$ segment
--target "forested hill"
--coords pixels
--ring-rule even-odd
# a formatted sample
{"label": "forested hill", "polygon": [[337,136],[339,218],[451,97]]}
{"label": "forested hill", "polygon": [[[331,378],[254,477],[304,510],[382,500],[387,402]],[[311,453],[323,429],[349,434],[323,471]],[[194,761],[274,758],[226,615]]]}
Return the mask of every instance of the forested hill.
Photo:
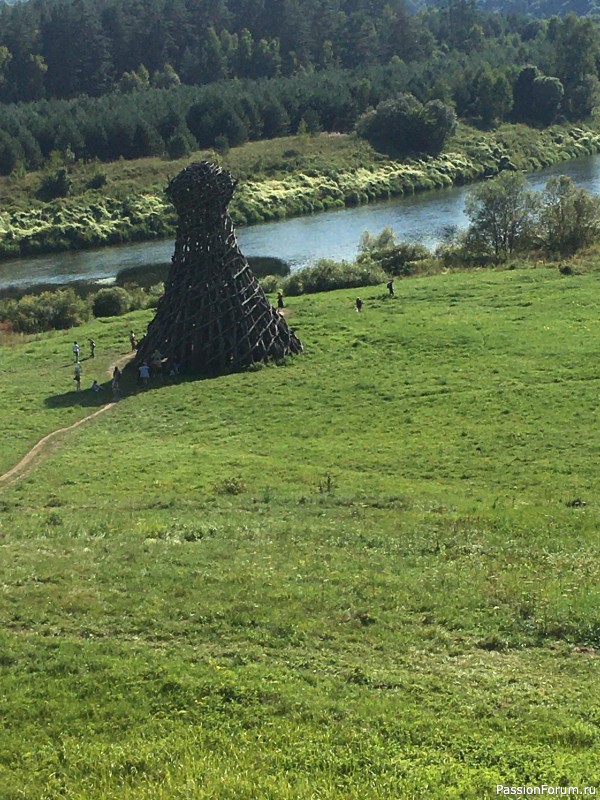
{"label": "forested hill", "polygon": [[595,0],[480,0],[480,7],[488,11],[498,12],[507,14],[512,13],[528,14],[540,18],[546,18],[556,15],[564,16],[569,13],[574,13],[581,16],[591,14],[596,14],[600,12],[600,4]]}
{"label": "forested hill", "polygon": [[[547,73],[551,57],[540,52],[540,46],[553,48],[552,31],[538,28],[524,17],[493,14],[480,10],[474,0],[445,0],[440,7],[431,6],[410,15],[404,0],[28,0],[22,3],[0,6],[0,102],[9,103],[54,98],[103,95],[117,88],[125,92],[152,86],[166,89],[178,84],[201,85],[229,78],[251,79],[279,77],[328,69],[386,64],[395,58],[406,64],[428,62],[452,52],[460,52],[497,67],[521,45],[519,62],[526,57]],[[525,0],[483,0],[490,3],[521,2]]]}
{"label": "forested hill", "polygon": [[[539,19],[548,18],[555,15],[564,16],[570,12],[580,16],[595,14],[600,14],[600,0],[477,0],[477,5],[479,9],[489,12],[505,14],[515,14],[528,15]],[[408,0],[407,4],[410,11],[414,13],[426,7],[448,7],[449,3],[445,0]]]}
{"label": "forested hill", "polygon": [[404,61],[427,58],[437,48],[432,30],[409,15],[402,0],[32,0],[0,9],[0,101],[9,102],[55,97],[68,98],[83,94],[98,96],[118,86],[126,89],[137,88],[149,79],[157,86],[169,86],[176,82],[194,85],[210,83],[225,78],[267,78],[335,67],[347,68],[384,63],[395,55]]}
{"label": "forested hill", "polygon": [[[429,7],[411,16],[402,0],[31,0],[0,8],[0,175],[60,161],[65,168],[75,159],[109,160],[167,154],[175,159],[198,147],[230,147],[251,139],[267,139],[298,132],[361,130],[379,147],[382,131],[398,129],[410,133],[400,150],[429,153],[432,142],[422,142],[422,131],[438,119],[452,120],[454,113],[488,129],[503,120],[543,126],[557,121],[586,119],[600,104],[600,21],[572,14],[543,20],[484,12],[471,0],[446,0],[443,8]],[[45,195],[68,191],[63,178]]]}

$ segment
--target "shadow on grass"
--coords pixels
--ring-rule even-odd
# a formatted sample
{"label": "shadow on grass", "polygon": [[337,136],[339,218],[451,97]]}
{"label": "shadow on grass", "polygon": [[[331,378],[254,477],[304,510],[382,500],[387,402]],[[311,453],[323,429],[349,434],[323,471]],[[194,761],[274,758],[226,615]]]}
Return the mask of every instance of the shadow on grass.
{"label": "shadow on grass", "polygon": [[137,369],[133,363],[128,363],[122,370],[118,396],[113,396],[112,379],[99,384],[100,388],[97,392],[91,388],[93,380],[82,380],[80,390],[76,391],[76,381],[72,377],[73,390],[45,398],[44,402],[47,407],[54,408],[79,407],[92,409],[98,408],[114,400],[119,400],[143,392],[162,388],[180,383],[198,380],[207,377],[196,375],[171,377],[163,376],[153,376],[147,385],[140,383]]}
{"label": "shadow on grass", "polygon": [[[99,392],[93,391],[89,380],[83,383],[80,392],[74,389],[64,393],[47,397],[44,402],[46,406],[51,408],[70,407],[82,407],[97,408],[115,400],[119,400],[145,392],[158,390],[180,384],[201,381],[212,381],[235,373],[232,372],[180,374],[176,376],[160,375],[153,375],[147,384],[141,383],[138,376],[138,369],[131,361],[122,370],[118,397],[113,397],[112,383],[110,379],[101,384]],[[252,373],[265,368],[280,368],[294,362],[287,357],[278,361],[271,361],[266,364],[260,362],[241,372]]]}
{"label": "shadow on grass", "polygon": [[81,389],[77,392],[74,378],[72,382],[74,388],[70,391],[45,398],[44,402],[47,407],[52,408],[83,407],[98,408],[113,400],[111,381],[100,384],[100,390],[96,392],[91,389],[91,383],[82,381]]}

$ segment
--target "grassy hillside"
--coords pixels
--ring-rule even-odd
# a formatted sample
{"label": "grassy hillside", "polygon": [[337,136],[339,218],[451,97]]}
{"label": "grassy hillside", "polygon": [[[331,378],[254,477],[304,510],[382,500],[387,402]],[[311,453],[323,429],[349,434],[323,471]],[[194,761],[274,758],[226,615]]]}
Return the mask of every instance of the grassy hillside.
{"label": "grassy hillside", "polygon": [[[290,300],[290,320],[305,343],[306,354],[287,363],[214,380],[185,380],[130,393],[107,413],[62,438],[23,481],[0,489],[0,798],[112,799],[239,798],[495,798],[497,784],[594,786],[600,781],[596,658],[600,642],[598,578],[598,371],[597,274],[564,276],[552,269],[439,275],[397,283],[397,298],[388,298],[384,287],[365,290],[363,313],[354,312],[354,292],[306,296]],[[69,332],[4,342],[1,353],[0,450],[5,471],[44,433],[74,421],[100,402],[90,391],[74,394]],[[98,358],[84,362],[84,387],[126,351],[129,328],[142,332],[147,311],[77,329],[78,340],[95,337]]]}
{"label": "grassy hillside", "polygon": [[[173,235],[175,223],[174,211],[162,193],[168,181],[192,160],[206,158],[221,162],[240,181],[230,211],[236,224],[249,224],[350,205],[464,183],[495,175],[504,169],[531,170],[600,151],[600,135],[594,127],[561,127],[538,130],[521,125],[504,125],[491,132],[481,132],[463,124],[441,155],[399,162],[387,158],[353,135],[298,136],[269,141],[248,143],[222,157],[212,151],[195,153],[177,162],[157,158],[103,165],[93,164],[74,165],[71,175],[71,196],[47,203],[34,199],[44,176],[34,173],[0,180],[0,257],[83,248]],[[107,181],[99,190],[88,189],[100,172]]]}

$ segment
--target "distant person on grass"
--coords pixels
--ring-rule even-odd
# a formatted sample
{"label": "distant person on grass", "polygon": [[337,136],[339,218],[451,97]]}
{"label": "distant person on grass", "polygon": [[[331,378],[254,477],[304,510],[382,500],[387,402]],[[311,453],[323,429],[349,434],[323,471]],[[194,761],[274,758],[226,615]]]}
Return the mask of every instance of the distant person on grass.
{"label": "distant person on grass", "polygon": [[113,373],[112,381],[112,385],[113,399],[118,399],[120,392],[120,382],[122,374],[118,366],[115,366]]}
{"label": "distant person on grass", "polygon": [[162,375],[163,360],[163,356],[161,352],[157,348],[154,352],[151,357],[151,362],[152,372],[157,375]]}
{"label": "distant person on grass", "polygon": [[98,393],[102,391],[102,387],[98,384],[97,380],[94,380],[91,389],[93,392]]}
{"label": "distant person on grass", "polygon": [[96,344],[94,340],[95,339],[90,338],[89,340],[90,354],[89,358],[95,358],[95,352]]}
{"label": "distant person on grass", "polygon": [[77,363],[79,362],[80,353],[80,349],[78,344],[75,340],[72,347],[72,350],[76,364]]}
{"label": "distant person on grass", "polygon": [[129,339],[131,347],[131,352],[135,352],[137,348],[137,339],[135,334],[133,330],[130,331]]}
{"label": "distant person on grass", "polygon": [[139,379],[143,385],[147,385],[149,381],[150,377],[150,369],[147,363],[145,361],[139,368]]}
{"label": "distant person on grass", "polygon": [[355,307],[357,312],[361,312],[362,311],[363,303],[362,299],[358,296],[355,303]]}
{"label": "distant person on grass", "polygon": [[278,291],[277,296],[277,306],[279,310],[283,309],[285,308],[284,299],[282,291]]}
{"label": "distant person on grass", "polygon": [[389,296],[394,296],[394,286],[393,281],[391,278],[390,280],[386,285],[389,292]]}
{"label": "distant person on grass", "polygon": [[82,368],[80,363],[76,362],[74,369],[74,380],[76,383],[76,388],[79,392],[81,388],[81,378]]}

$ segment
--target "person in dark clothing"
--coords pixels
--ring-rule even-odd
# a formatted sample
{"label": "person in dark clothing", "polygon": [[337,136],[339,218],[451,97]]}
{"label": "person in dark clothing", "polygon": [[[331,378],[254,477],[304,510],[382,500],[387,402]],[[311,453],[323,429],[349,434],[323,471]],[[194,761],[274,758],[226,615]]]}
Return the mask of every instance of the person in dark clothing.
{"label": "person in dark clothing", "polygon": [[282,309],[285,307],[284,302],[283,294],[280,290],[277,295],[277,307],[278,309]]}
{"label": "person in dark clothing", "polygon": [[386,285],[389,292],[389,295],[393,297],[394,295],[394,288],[393,281],[391,278],[388,283]]}
{"label": "person in dark clothing", "polygon": [[359,296],[356,300],[355,304],[356,310],[357,312],[361,312],[363,306],[363,302],[361,298]]}

